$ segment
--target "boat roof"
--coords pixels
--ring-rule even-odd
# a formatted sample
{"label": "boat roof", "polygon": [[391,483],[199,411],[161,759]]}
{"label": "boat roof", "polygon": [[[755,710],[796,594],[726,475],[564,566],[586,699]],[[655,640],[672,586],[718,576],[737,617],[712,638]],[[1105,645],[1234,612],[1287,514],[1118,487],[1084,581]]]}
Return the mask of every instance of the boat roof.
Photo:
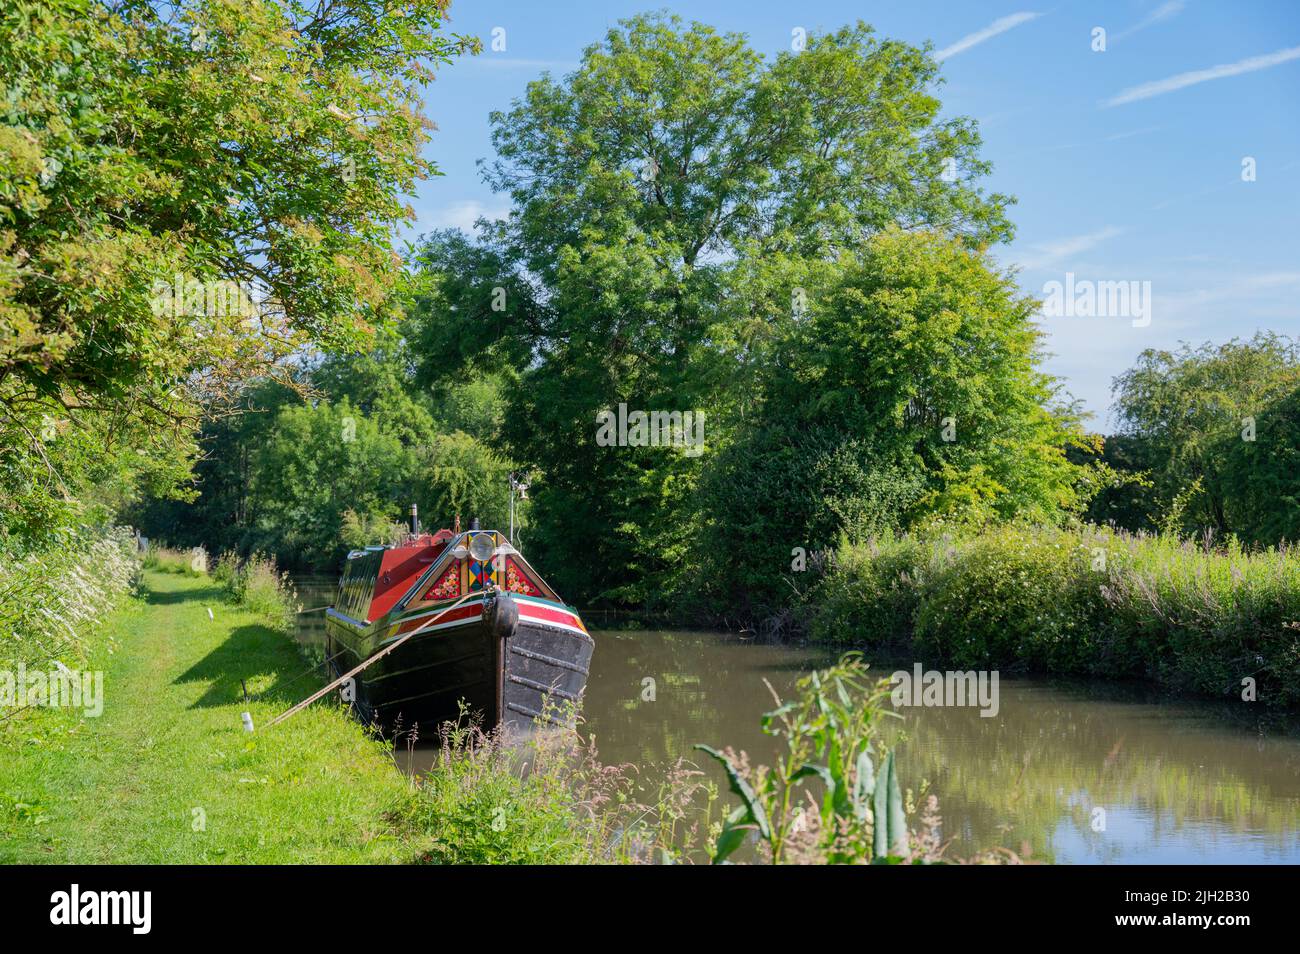
{"label": "boat roof", "polygon": [[[434,534],[409,534],[395,544],[371,546],[349,552],[348,562],[375,554],[410,551],[410,559],[418,559],[422,551],[433,550],[429,564],[405,582],[408,574],[399,572],[395,588],[382,592],[382,582],[389,573],[407,564],[408,558],[402,559],[397,565],[386,568],[381,578],[377,568],[367,618],[378,619],[417,601],[454,561],[471,558],[469,546],[474,537],[490,534],[494,544],[492,559],[495,571],[505,573],[505,563],[495,564],[497,560],[511,560],[539,590],[542,597],[564,604],[554,590],[509,541],[505,533],[494,530],[467,530],[457,534],[445,528]],[[349,579],[346,567],[340,585]],[[389,562],[381,558],[381,567]]]}

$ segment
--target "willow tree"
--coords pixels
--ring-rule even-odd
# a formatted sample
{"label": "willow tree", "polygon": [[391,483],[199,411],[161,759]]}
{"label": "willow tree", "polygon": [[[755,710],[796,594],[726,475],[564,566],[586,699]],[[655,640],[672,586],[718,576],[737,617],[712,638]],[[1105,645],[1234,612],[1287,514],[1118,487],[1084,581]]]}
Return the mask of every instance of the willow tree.
{"label": "willow tree", "polygon": [[1151,523],[1191,533],[1237,534],[1252,542],[1274,543],[1284,538],[1294,541],[1300,522],[1296,515],[1300,493],[1293,468],[1297,458],[1292,440],[1300,379],[1300,340],[1262,331],[1246,341],[1236,339],[1220,344],[1184,345],[1175,350],[1148,349],[1139,356],[1135,366],[1114,380],[1115,406],[1121,433],[1131,443],[1135,465],[1148,473],[1153,485],[1146,501]]}
{"label": "willow tree", "polygon": [[192,429],[204,406],[228,400],[250,373],[262,372],[306,342],[334,349],[356,347],[388,313],[387,295],[401,267],[389,244],[394,225],[410,216],[400,197],[436,169],[420,152],[428,137],[419,97],[431,66],[471,43],[441,33],[448,0],[411,0],[395,11],[379,0],[346,0],[320,5],[274,0],[183,0],[174,4],[131,0],[13,0],[0,11],[0,448],[0,535],[39,533],[75,513],[78,487],[101,478],[108,461],[127,484],[143,473],[164,490],[183,480],[193,455]]}

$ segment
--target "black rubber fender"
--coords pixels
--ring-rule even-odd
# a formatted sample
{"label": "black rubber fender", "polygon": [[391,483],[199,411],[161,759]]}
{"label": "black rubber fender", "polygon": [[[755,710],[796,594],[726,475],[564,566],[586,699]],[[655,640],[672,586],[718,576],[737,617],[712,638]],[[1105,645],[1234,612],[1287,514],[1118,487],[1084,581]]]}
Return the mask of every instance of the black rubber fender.
{"label": "black rubber fender", "polygon": [[494,611],[492,627],[492,632],[495,638],[503,640],[509,638],[514,632],[519,620],[519,612],[517,604],[513,597],[508,593],[501,592],[494,597]]}

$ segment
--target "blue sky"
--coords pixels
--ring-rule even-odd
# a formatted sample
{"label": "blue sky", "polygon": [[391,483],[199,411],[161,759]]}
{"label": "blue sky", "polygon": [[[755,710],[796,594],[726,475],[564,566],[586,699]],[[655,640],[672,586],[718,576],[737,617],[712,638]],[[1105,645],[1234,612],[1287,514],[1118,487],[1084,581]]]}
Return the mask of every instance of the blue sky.
{"label": "blue sky", "polygon": [[[1049,281],[1082,280],[1151,282],[1151,322],[1142,328],[1126,317],[1042,317],[1051,357],[1046,364],[1107,428],[1111,382],[1145,348],[1248,336],[1262,328],[1300,336],[1300,1],[1114,0],[1107,2],[835,2],[547,3],[456,1],[452,7],[452,30],[484,38],[486,52],[442,69],[426,94],[427,111],[439,127],[426,153],[446,175],[421,184],[411,203],[418,217],[408,235],[507,213],[509,204],[483,184],[475,160],[492,157],[487,113],[506,108],[543,69],[562,75],[621,17],[662,7],[723,30],[745,33],[755,48],[770,55],[789,47],[796,26],[812,32],[864,18],[883,36],[933,45],[942,55],[944,113],[977,118],[994,171],[986,186],[1015,195],[1016,241],[995,253],[1001,262],[1019,265],[1023,289],[1041,298]],[[505,29],[505,52],[489,49],[494,27]],[[1096,27],[1106,29],[1106,51],[1092,50]],[[1255,181],[1243,181],[1243,159],[1254,159]]]}

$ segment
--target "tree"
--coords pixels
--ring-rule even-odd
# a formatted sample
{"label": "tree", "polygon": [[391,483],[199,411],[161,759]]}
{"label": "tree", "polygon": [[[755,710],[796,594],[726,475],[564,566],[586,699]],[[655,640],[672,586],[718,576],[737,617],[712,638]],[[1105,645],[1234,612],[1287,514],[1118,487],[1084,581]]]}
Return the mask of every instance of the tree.
{"label": "tree", "polygon": [[1259,414],[1253,429],[1243,428],[1244,433],[1228,434],[1220,443],[1222,481],[1227,490],[1224,506],[1232,531],[1249,544],[1272,545],[1285,542],[1295,545],[1300,542],[1300,386],[1289,393],[1265,405]]}
{"label": "tree", "polygon": [[[444,61],[469,43],[439,34],[448,0],[411,0],[397,17],[380,0],[348,0],[312,7],[276,0],[191,0],[166,5],[136,0],[15,0],[0,10],[0,70],[6,95],[0,105],[0,439],[9,451],[1,488],[7,531],[32,533],[75,514],[76,476],[88,459],[75,449],[108,433],[144,454],[147,470],[175,485],[198,450],[190,436],[205,407],[235,398],[243,381],[309,341],[329,348],[354,347],[387,318],[400,263],[388,244],[394,224],[410,216],[400,197],[437,169],[420,154],[428,133],[418,97],[431,72],[420,60]],[[46,416],[80,437],[52,448],[35,435]]]}
{"label": "tree", "polygon": [[282,408],[265,443],[257,451],[251,471],[250,504],[252,530],[248,548],[273,552],[285,564],[330,568],[342,555],[341,533],[346,511],[372,521],[382,517],[392,523],[402,515],[396,488],[411,475],[411,462],[398,437],[384,432],[376,423],[345,401],[335,404]]}
{"label": "tree", "polygon": [[503,431],[511,456],[540,467],[546,476],[533,494],[539,558],[556,583],[582,600],[604,595],[636,602],[676,585],[699,522],[689,502],[709,456],[688,456],[675,447],[599,447],[594,440],[596,413],[624,402],[634,409],[706,413],[709,448],[721,447],[759,388],[740,369],[763,365],[792,326],[789,307],[755,313],[743,277],[767,261],[788,262],[791,274],[837,258],[887,227],[940,228],[972,249],[1010,236],[1005,197],[980,190],[979,135],[970,119],[941,120],[933,89],[938,67],[925,50],[877,38],[865,23],[811,38],[807,50],[766,61],[739,36],[659,14],[622,20],[567,78],[536,80],[510,110],[490,116],[498,159],[488,167],[487,180],[512,198],[516,210],[507,222],[487,225],[476,244],[444,235],[433,236],[418,259],[426,281],[411,338],[425,380],[506,362],[515,371]]}
{"label": "tree", "polygon": [[247,382],[238,408],[207,415],[196,438],[199,454],[187,483],[192,492],[181,496],[164,486],[118,509],[117,516],[149,537],[176,547],[202,546],[213,553],[245,546],[251,533],[250,491],[257,452],[273,434],[280,409],[302,405],[301,378],[291,387],[278,380],[264,379]]}
{"label": "tree", "polygon": [[[442,433],[430,427],[413,436],[394,426],[394,418],[365,413],[345,398],[339,402],[281,408],[251,459],[248,499],[250,529],[241,536],[241,549],[273,552],[284,564],[333,571],[346,546],[361,534],[403,522],[409,503],[417,503],[426,526],[451,525],[455,516],[479,517],[486,525],[504,529],[508,522],[510,462],[465,432]],[[411,402],[409,396],[397,395],[393,400]]]}
{"label": "tree", "polygon": [[[1277,470],[1287,459],[1285,441],[1289,433],[1287,400],[1300,386],[1300,345],[1286,337],[1261,331],[1248,341],[1234,339],[1221,345],[1183,346],[1175,351],[1147,349],[1140,355],[1135,366],[1114,381],[1115,406],[1122,434],[1141,444],[1141,462],[1148,468],[1154,485],[1150,503],[1156,516],[1171,510],[1181,497],[1179,529],[1190,532],[1209,530],[1221,536],[1251,528],[1252,536],[1268,524],[1261,514],[1242,508],[1241,481],[1255,462],[1274,475],[1255,485],[1258,490],[1281,475]],[[1268,422],[1268,442],[1259,444],[1260,421]],[[1255,448],[1237,447],[1253,441]]]}
{"label": "tree", "polygon": [[810,551],[833,548],[842,532],[857,538],[938,518],[972,522],[1016,516],[1051,522],[1082,508],[1078,468],[1066,459],[1066,448],[1088,441],[1068,409],[1047,410],[1054,402],[1053,380],[1038,369],[1039,333],[1032,321],[1036,303],[1020,295],[1011,276],[995,270],[984,255],[938,233],[889,229],[870,238],[859,253],[819,267],[809,278],[804,310],[794,331],[781,342],[765,376],[763,397],[708,476],[700,503],[712,531],[701,540],[728,539],[728,548],[699,551],[709,569],[701,575],[724,593],[744,593],[771,608],[793,595],[780,578],[789,572],[793,546]]}

